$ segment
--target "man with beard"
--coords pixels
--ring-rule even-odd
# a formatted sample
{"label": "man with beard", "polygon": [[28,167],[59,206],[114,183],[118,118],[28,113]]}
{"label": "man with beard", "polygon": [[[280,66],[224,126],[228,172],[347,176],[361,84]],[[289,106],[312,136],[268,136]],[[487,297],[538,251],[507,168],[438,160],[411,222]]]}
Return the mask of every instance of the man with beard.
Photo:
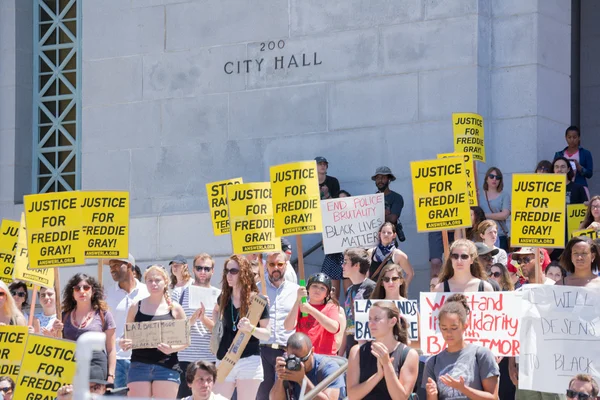
{"label": "man with beard", "polygon": [[[285,319],[292,309],[296,300],[297,294],[299,287],[296,283],[291,282],[285,278],[286,269],[291,267],[288,264],[285,251],[281,251],[268,254],[266,264],[267,272],[266,287],[269,303],[269,309],[271,332],[271,336],[268,341],[261,341],[261,356],[264,375],[264,379],[259,388],[257,396],[257,400],[268,400],[270,391],[274,384],[276,376],[275,373],[277,357],[282,357],[285,351],[288,338],[295,332],[293,331],[285,331],[284,324]],[[261,288],[259,283],[259,293]]]}
{"label": "man with beard", "polygon": [[125,328],[126,318],[130,305],[143,299],[150,295],[145,284],[139,282],[134,273],[135,259],[130,253],[127,259],[108,259],[111,275],[116,284],[106,286],[105,294],[107,303],[114,318],[116,325],[116,368],[114,380],[114,388],[123,388],[127,386],[127,377],[130,363],[131,351],[126,351],[120,348],[118,339],[123,337]]}
{"label": "man with beard", "polygon": [[389,189],[389,183],[396,180],[396,179],[389,167],[384,166],[377,168],[375,174],[371,178],[376,184],[378,191],[377,193],[384,193],[385,211],[385,218],[386,222],[390,222],[396,225],[400,217],[404,204],[403,198],[400,194]]}
{"label": "man with beard", "polygon": [[[214,260],[208,253],[200,253],[194,257],[193,264],[194,281],[193,285],[185,287],[178,298],[172,299],[181,305],[190,321],[190,333],[191,345],[178,353],[179,364],[181,369],[181,381],[178,393],[177,398],[183,398],[191,395],[192,391],[186,380],[186,373],[188,366],[196,361],[201,360],[214,363],[216,359],[215,355],[210,352],[210,342],[212,330],[214,324],[212,320],[212,313],[221,290],[210,285],[212,276],[214,272]],[[197,287],[201,288],[202,298],[207,299],[208,304],[202,303],[199,309],[190,307],[190,291],[196,291]]]}

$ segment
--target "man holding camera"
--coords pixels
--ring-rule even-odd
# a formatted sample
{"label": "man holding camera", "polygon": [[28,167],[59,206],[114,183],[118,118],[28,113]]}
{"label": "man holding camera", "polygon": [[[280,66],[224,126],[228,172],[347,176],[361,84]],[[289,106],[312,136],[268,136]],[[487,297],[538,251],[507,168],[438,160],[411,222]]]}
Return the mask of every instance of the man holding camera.
{"label": "man holding camera", "polygon": [[[276,368],[277,378],[269,396],[269,400],[286,400],[299,399],[302,383],[305,377],[307,378],[305,393],[311,390],[320,382],[337,371],[340,367],[337,362],[327,356],[315,354],[312,343],[309,337],[302,333],[295,333],[288,338],[287,347],[287,357],[277,357],[276,362]],[[328,388],[320,392],[314,399],[327,400],[337,400],[339,396],[339,390],[345,386],[342,374],[329,384]]]}

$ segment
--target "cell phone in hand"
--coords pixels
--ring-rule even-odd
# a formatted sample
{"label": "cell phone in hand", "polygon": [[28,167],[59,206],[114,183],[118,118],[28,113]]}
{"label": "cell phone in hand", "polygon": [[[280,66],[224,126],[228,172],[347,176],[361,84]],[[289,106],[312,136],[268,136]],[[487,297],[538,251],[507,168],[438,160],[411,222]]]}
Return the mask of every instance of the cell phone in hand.
{"label": "cell phone in hand", "polygon": [[570,163],[573,170],[573,171],[577,171],[576,165],[575,161],[571,160],[569,160]]}

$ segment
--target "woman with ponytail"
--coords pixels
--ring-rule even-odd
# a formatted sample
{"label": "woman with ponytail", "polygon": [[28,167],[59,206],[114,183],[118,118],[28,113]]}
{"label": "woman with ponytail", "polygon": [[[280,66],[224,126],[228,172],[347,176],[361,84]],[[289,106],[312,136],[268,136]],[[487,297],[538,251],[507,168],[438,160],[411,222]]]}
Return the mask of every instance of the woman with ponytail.
{"label": "woman with ponytail", "polygon": [[397,306],[390,302],[378,301],[373,304],[369,310],[369,320],[368,325],[374,340],[361,345],[354,345],[349,353],[347,378],[348,396],[350,400],[367,399],[385,400],[390,399],[407,399],[411,397],[418,374],[419,357],[417,352],[408,346],[408,338],[406,322],[400,315]]}
{"label": "woman with ponytail", "polygon": [[499,367],[493,354],[490,350],[484,347],[467,343],[464,339],[465,332],[468,327],[468,318],[470,311],[466,296],[462,294],[454,294],[447,298],[438,315],[439,327],[447,348],[427,361],[422,383],[427,393],[427,400],[461,399],[486,400],[498,400]]}
{"label": "woman with ponytail", "polygon": [[[139,349],[132,349],[131,362],[127,379],[129,391],[128,397],[175,399],[180,385],[180,370],[178,362],[177,352],[183,350],[186,346],[182,345],[176,346],[160,343],[157,348]],[[186,314],[180,305],[172,302],[168,292],[170,278],[163,266],[153,265],[144,272],[144,279],[149,293],[149,297],[132,304],[127,314],[127,323],[182,319],[186,319]],[[120,339],[120,347],[127,352],[133,347],[130,339]]]}

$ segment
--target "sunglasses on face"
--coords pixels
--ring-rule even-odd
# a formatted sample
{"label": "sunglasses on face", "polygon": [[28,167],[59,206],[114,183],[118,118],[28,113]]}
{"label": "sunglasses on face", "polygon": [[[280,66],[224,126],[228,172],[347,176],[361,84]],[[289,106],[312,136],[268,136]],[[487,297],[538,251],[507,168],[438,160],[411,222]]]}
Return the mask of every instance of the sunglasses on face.
{"label": "sunglasses on face", "polygon": [[391,282],[389,281],[395,282],[399,280],[401,278],[396,276],[394,277],[383,277],[382,280],[387,283]]}
{"label": "sunglasses on face", "polygon": [[11,387],[3,387],[5,388],[0,388],[0,392],[1,391],[5,393],[7,393],[12,392],[12,391]]}
{"label": "sunglasses on face", "polygon": [[273,268],[275,267],[282,268],[287,264],[284,262],[276,262],[278,263],[269,262],[268,265],[269,267]]}
{"label": "sunglasses on face", "polygon": [[501,273],[496,271],[497,272],[490,272],[488,275],[488,276],[498,278],[501,276]]}
{"label": "sunglasses on face", "polygon": [[451,256],[451,258],[455,260],[459,260],[459,258],[463,260],[468,260],[470,256],[471,255],[465,254],[460,254],[452,253]]}
{"label": "sunglasses on face", "polygon": [[0,298],[2,298],[7,294],[5,292],[0,292]]}
{"label": "sunglasses on face", "polygon": [[236,275],[239,274],[240,270],[238,269],[225,269],[226,274]]}
{"label": "sunglasses on face", "polygon": [[90,291],[91,287],[90,285],[77,285],[79,286],[74,286],[73,289],[76,293],[77,291],[82,292],[80,291],[86,292]]}
{"label": "sunglasses on face", "polygon": [[493,180],[501,180],[502,178],[502,176],[494,174],[489,174],[488,177]]}
{"label": "sunglasses on face", "polygon": [[587,400],[593,398],[589,394],[568,389],[566,393],[567,398],[574,399],[583,400]]}
{"label": "sunglasses on face", "polygon": [[24,292],[11,291],[11,295],[14,297],[18,296],[19,297],[24,298],[26,295],[26,293]]}
{"label": "sunglasses on face", "polygon": [[532,259],[528,257],[524,257],[524,258],[517,259],[515,260],[519,265],[524,264],[528,264],[531,260]]}
{"label": "sunglasses on face", "polygon": [[207,273],[211,271],[212,269],[212,267],[196,266],[194,266],[195,270],[199,272],[201,272],[202,271]]}
{"label": "sunglasses on face", "polygon": [[482,256],[477,256],[480,258],[485,261],[491,261],[493,259],[492,256],[488,255],[480,255]]}

